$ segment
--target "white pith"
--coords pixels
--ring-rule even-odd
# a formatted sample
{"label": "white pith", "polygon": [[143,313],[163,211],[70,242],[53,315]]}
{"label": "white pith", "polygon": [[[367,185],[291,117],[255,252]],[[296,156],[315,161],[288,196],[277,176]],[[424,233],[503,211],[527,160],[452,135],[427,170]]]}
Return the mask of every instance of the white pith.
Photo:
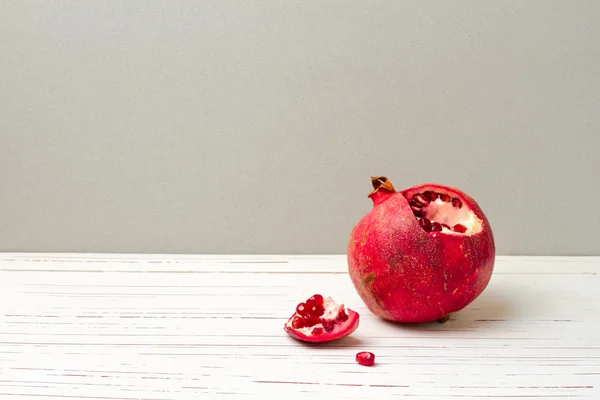
{"label": "white pith", "polygon": [[[472,234],[482,231],[482,221],[465,205],[464,200],[461,208],[459,209],[453,206],[451,202],[444,202],[438,197],[435,201],[431,202],[426,206],[422,208],[426,213],[425,218],[452,227],[458,224],[464,225],[467,231],[463,233],[455,232],[443,226],[442,233],[459,235]],[[452,197],[452,193],[448,195]]]}

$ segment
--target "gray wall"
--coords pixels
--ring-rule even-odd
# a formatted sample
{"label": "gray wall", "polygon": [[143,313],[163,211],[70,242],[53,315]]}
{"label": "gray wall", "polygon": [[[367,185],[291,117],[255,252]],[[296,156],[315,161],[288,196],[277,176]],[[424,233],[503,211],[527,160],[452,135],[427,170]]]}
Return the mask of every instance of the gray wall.
{"label": "gray wall", "polygon": [[344,253],[351,228],[369,209],[370,175],[387,174],[399,189],[430,180],[460,187],[477,199],[493,224],[499,254],[600,254],[599,182],[600,160],[600,2],[596,1],[314,1],[0,1],[0,251],[180,252],[185,253]]}

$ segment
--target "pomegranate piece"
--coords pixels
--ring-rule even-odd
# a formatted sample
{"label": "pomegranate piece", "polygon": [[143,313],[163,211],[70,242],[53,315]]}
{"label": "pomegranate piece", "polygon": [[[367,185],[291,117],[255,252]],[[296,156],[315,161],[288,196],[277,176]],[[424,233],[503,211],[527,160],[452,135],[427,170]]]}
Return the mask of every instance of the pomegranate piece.
{"label": "pomegranate piece", "polygon": [[356,361],[361,365],[366,366],[370,366],[374,365],[375,361],[375,356],[373,353],[364,351],[356,354]]}
{"label": "pomegranate piece", "polygon": [[349,335],[357,329],[359,325],[359,314],[354,311],[347,308],[342,304],[337,304],[332,298],[316,294],[298,305],[295,312],[288,320],[284,326],[284,331],[296,339],[308,342],[327,342],[343,338]]}
{"label": "pomegranate piece", "polygon": [[373,202],[373,208],[353,227],[348,245],[347,259],[350,277],[356,290],[370,311],[387,320],[409,323],[431,322],[446,318],[448,314],[461,310],[477,298],[487,286],[492,276],[495,259],[495,245],[492,230],[486,216],[473,198],[456,188],[438,184],[425,184],[398,191],[385,176],[372,177],[373,190],[369,196]]}

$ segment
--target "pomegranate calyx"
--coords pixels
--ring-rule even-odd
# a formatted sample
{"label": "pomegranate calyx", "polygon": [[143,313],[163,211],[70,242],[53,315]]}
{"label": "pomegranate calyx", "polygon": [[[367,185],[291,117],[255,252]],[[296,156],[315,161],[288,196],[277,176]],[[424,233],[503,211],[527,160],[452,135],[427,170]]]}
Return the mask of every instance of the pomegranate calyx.
{"label": "pomegranate calyx", "polygon": [[387,177],[383,176],[372,176],[371,180],[373,188],[373,191],[369,193],[368,197],[371,198],[375,206],[381,203],[386,200],[392,195],[397,192],[391,182]]}

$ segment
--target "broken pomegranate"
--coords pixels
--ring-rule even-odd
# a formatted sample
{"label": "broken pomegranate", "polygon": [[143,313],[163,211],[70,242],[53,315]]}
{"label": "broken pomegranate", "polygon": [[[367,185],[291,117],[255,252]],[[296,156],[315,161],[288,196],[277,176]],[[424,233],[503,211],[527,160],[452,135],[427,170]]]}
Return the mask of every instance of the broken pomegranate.
{"label": "broken pomegranate", "polygon": [[349,335],[356,330],[359,324],[359,314],[354,311],[347,308],[342,304],[337,304],[334,300],[329,297],[324,297],[319,294],[315,294],[304,302],[298,304],[295,312],[289,319],[284,326],[284,330],[291,336],[299,340],[310,342],[326,342],[340,339]]}
{"label": "broken pomegranate", "polygon": [[370,366],[374,365],[375,361],[375,356],[373,353],[364,351],[356,354],[356,361],[361,365],[366,366]]}
{"label": "broken pomegranate", "polygon": [[458,189],[438,184],[424,184],[397,192],[387,177],[372,177],[373,191],[369,194],[374,206],[353,229],[349,242],[347,258],[350,276],[357,291],[369,310],[382,318],[399,322],[420,323],[446,319],[449,314],[463,309],[481,294],[490,281],[495,261],[495,247],[493,235],[489,222],[475,200]]}

